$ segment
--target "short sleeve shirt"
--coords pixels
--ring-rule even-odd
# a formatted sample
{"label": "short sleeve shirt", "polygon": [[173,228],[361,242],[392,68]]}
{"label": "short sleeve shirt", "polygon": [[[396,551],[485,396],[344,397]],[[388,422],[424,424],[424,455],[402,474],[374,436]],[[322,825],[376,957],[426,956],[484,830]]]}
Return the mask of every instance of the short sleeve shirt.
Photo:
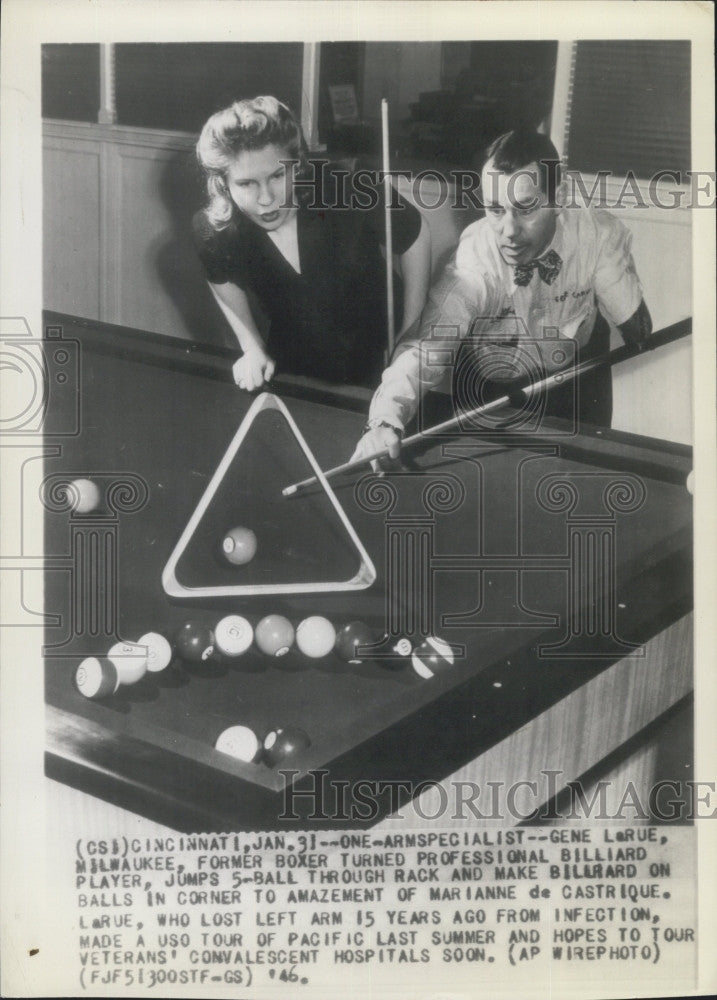
{"label": "short sleeve shirt", "polygon": [[[343,381],[363,381],[377,370],[386,341],[387,313],[385,265],[380,248],[385,242],[384,200],[380,188],[356,196],[351,204],[352,186],[345,180],[343,193],[338,189],[336,175],[328,173],[312,204],[301,203],[297,212],[297,234],[301,274],[295,270],[265,231],[237,211],[225,229],[215,231],[202,211],[195,216],[193,226],[195,244],[210,283],[232,282],[255,297],[270,321],[268,347],[280,370]],[[421,230],[418,212],[396,194],[391,210],[393,251],[400,255],[411,247]]]}

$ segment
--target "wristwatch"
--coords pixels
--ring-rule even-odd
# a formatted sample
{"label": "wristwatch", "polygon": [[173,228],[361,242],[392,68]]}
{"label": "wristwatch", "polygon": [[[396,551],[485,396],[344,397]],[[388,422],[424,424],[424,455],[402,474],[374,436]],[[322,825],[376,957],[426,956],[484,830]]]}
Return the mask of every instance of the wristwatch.
{"label": "wristwatch", "polygon": [[385,427],[391,429],[397,434],[399,438],[403,438],[404,432],[402,429],[395,426],[384,420],[380,420],[373,423],[370,421],[365,424],[363,431],[365,433],[381,427]]}

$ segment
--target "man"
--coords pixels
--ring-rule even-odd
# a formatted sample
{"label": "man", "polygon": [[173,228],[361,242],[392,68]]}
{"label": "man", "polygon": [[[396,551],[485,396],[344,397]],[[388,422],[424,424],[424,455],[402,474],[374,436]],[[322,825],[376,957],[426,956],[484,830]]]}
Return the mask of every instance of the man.
{"label": "man", "polygon": [[[571,351],[558,349],[573,340],[578,362],[608,351],[610,330],[603,312],[618,326],[626,343],[642,349],[651,331],[651,321],[630,251],[631,236],[622,223],[606,211],[564,205],[566,186],[561,177],[558,153],[547,136],[533,131],[510,131],[491,145],[480,177],[486,216],[464,230],[453,258],[433,288],[413,339],[403,339],[373,398],[366,431],[355,452],[356,458],[384,449],[397,458],[402,433],[416,413],[422,394],[441,383],[454,362],[447,360],[448,339],[469,340],[484,375],[479,395],[500,394],[500,385],[526,373],[532,382],[563,366]],[[610,368],[599,368],[549,395],[544,413],[609,426],[613,407]]]}

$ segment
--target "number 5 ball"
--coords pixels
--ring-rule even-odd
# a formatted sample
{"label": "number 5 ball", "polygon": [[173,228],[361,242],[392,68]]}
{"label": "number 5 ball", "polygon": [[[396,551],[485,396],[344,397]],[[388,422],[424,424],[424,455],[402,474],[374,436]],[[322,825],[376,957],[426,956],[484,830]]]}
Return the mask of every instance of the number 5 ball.
{"label": "number 5 ball", "polygon": [[296,631],[296,643],[301,652],[312,658],[320,658],[326,656],[333,649],[336,638],[336,633],[331,621],[321,616],[311,616],[300,623]]}
{"label": "number 5 ball", "polygon": [[266,616],[258,623],[255,630],[255,643],[261,651],[268,655],[277,657],[285,655],[289,650],[294,640],[294,629],[289,620],[279,614]]}
{"label": "number 5 ball", "polygon": [[238,615],[229,615],[220,620],[215,629],[215,638],[218,649],[225,655],[231,657],[238,657],[248,650],[253,640],[253,628],[247,619]]}

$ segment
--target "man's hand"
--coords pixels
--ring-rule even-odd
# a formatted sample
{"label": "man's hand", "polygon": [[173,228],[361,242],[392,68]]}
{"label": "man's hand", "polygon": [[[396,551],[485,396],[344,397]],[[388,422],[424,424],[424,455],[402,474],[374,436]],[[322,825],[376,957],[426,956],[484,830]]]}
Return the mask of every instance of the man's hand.
{"label": "man's hand", "polygon": [[650,314],[644,301],[642,301],[636,312],[624,323],[619,326],[625,344],[642,352],[647,349],[650,335],[652,331],[652,322]]}
{"label": "man's hand", "polygon": [[233,366],[232,370],[235,383],[241,388],[251,392],[260,387],[271,380],[275,369],[275,362],[264,352],[257,348],[252,348],[244,353]]}
{"label": "man's hand", "polygon": [[388,458],[371,460],[371,466],[374,472],[381,472],[396,465],[400,450],[400,435],[396,429],[386,424],[381,424],[366,431],[360,440],[350,460],[357,460],[380,451],[388,451]]}

